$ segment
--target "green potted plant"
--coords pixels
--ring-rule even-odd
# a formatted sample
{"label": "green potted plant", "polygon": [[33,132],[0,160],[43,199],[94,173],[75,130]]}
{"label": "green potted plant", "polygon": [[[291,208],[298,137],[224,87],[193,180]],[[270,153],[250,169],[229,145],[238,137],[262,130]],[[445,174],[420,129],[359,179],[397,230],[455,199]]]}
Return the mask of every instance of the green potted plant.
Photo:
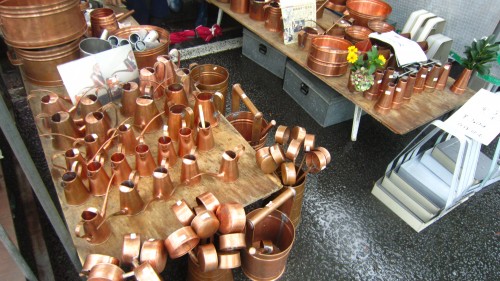
{"label": "green potted plant", "polygon": [[348,47],[348,54],[347,59],[351,66],[351,70],[348,83],[348,87],[351,92],[356,91],[363,92],[369,89],[374,83],[373,74],[377,68],[384,66],[386,60],[383,55],[379,55],[377,47],[373,46],[370,51],[366,52],[366,54],[361,54],[355,46]]}
{"label": "green potted plant", "polygon": [[471,46],[465,46],[465,57],[460,59],[460,64],[465,68],[450,88],[451,91],[456,94],[464,94],[473,71],[477,71],[478,74],[483,75],[488,75],[490,72],[491,64],[488,63],[495,61],[498,55],[499,47],[500,42],[495,42],[495,35],[491,35],[487,37],[484,37],[479,40],[474,39]]}

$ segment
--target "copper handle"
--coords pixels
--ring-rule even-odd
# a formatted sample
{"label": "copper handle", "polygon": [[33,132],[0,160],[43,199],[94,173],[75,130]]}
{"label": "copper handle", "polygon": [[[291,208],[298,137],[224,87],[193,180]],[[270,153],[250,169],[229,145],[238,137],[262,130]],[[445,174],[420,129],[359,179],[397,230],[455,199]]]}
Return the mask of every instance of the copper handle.
{"label": "copper handle", "polygon": [[19,66],[23,64],[22,59],[18,58],[14,58],[12,53],[14,52],[12,51],[7,51],[6,53],[9,60],[11,64],[15,66]]}
{"label": "copper handle", "polygon": [[247,226],[251,228],[252,229],[254,229],[256,225],[274,211],[276,210],[282,205],[289,199],[295,196],[296,193],[294,189],[288,187],[277,197],[273,200],[269,202],[266,206],[254,214],[251,218],[247,218]]}
{"label": "copper handle", "polygon": [[116,16],[116,20],[117,22],[121,21],[130,16],[136,11],[132,9],[132,10],[129,11],[117,17]]}
{"label": "copper handle", "polygon": [[241,87],[240,83],[233,85],[232,96],[232,100],[231,111],[234,112],[238,111],[240,107],[240,101],[242,100],[245,105],[250,111],[254,116],[256,114],[261,111],[259,111],[252,102],[247,96]]}

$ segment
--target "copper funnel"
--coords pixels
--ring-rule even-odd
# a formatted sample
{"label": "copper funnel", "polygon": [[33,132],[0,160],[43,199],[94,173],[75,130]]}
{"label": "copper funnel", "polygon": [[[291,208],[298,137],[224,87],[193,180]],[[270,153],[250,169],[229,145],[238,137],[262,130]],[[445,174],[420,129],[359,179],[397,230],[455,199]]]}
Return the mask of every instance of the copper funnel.
{"label": "copper funnel", "polygon": [[384,70],[378,68],[374,74],[374,83],[367,91],[363,92],[363,95],[366,99],[371,100],[376,100],[379,96],[379,89],[382,83],[384,75]]}
{"label": "copper funnel", "polygon": [[413,90],[413,93],[416,94],[423,92],[426,79],[427,76],[429,71],[429,67],[424,65],[425,66],[421,66],[418,72]]}
{"label": "copper funnel", "polygon": [[191,226],[197,234],[199,238],[203,239],[208,238],[214,235],[217,231],[219,227],[219,221],[213,212],[208,210],[204,210],[195,216],[191,222]]}
{"label": "copper funnel", "polygon": [[135,149],[136,153],[136,169],[141,177],[147,177],[151,176],[157,165],[156,164],[148,145],[143,143],[139,143],[136,147]]}
{"label": "copper funnel", "polygon": [[138,191],[137,187],[138,183],[131,180],[125,180],[120,184],[119,188],[120,194],[119,192],[120,204],[120,213],[130,216],[136,215],[143,211],[145,205]]}
{"label": "copper funnel", "polygon": [[141,238],[140,234],[135,233],[132,233],[124,235],[123,239],[122,250],[122,256],[121,261],[123,266],[131,267],[135,265],[133,264],[138,262],[141,248]]}
{"label": "copper funnel", "polygon": [[153,173],[153,196],[154,198],[163,199],[168,199],[171,195],[174,190],[174,187],[170,177],[170,173],[169,173],[167,168],[163,167],[160,166],[155,169]]}
{"label": "copper funnel", "polygon": [[417,73],[411,73],[408,77],[406,87],[404,94],[403,99],[405,103],[409,102],[413,93],[413,91],[417,75],[415,74]]}
{"label": "copper funnel", "polygon": [[176,203],[171,206],[171,208],[174,214],[181,224],[185,226],[189,226],[195,215],[193,211],[189,206],[184,199],[177,201]]}
{"label": "copper funnel", "polygon": [[106,193],[106,186],[110,179],[103,166],[104,162],[104,158],[100,158],[99,161],[93,161],[87,164],[88,177],[89,181],[89,190],[93,196],[104,196]]}
{"label": "copper funnel", "polygon": [[399,79],[396,87],[394,91],[394,94],[392,104],[392,108],[395,109],[400,109],[403,104],[403,99],[405,90],[406,92],[407,78],[405,77],[403,77]]}
{"label": "copper funnel", "polygon": [[166,92],[167,97],[165,101],[167,103],[171,106],[171,105],[180,104],[187,106],[189,106],[189,102],[187,96],[187,95],[184,89],[183,84],[177,83],[173,83],[168,86]]}
{"label": "copper funnel", "polygon": [[210,123],[205,121],[203,125],[201,122],[199,123],[197,128],[198,132],[196,138],[196,145],[198,150],[201,151],[208,151],[215,147],[215,142],[214,137],[213,135],[211,125]]}
{"label": "copper funnel", "polygon": [[[136,110],[134,116],[134,125],[142,131],[148,125],[153,118],[159,114],[159,112],[154,100],[151,96],[144,95],[136,98]],[[148,127],[145,133],[155,132],[161,129],[163,125],[163,122],[161,118],[156,118]]]}
{"label": "copper funnel", "polygon": [[124,154],[129,155],[133,154],[135,153],[135,149],[138,144],[138,141],[135,136],[132,126],[129,124],[123,124],[118,127],[118,131],[119,141],[122,146],[123,152]]}
{"label": "copper funnel", "polygon": [[174,142],[178,141],[179,135],[179,131],[182,127],[183,122],[185,122],[186,126],[190,128],[194,128],[193,127],[194,114],[192,109],[183,105],[177,104],[179,105],[174,105],[169,108],[165,108],[168,113],[168,132],[169,136]]}
{"label": "copper funnel", "polygon": [[81,213],[81,221],[77,223],[75,230],[76,237],[83,238],[87,240],[91,244],[100,244],[104,242],[109,238],[111,234],[111,230],[109,224],[105,221],[104,217],[100,214],[96,208],[88,208]]}
{"label": "copper funnel", "polygon": [[444,68],[440,65],[437,64],[433,66],[426,78],[424,86],[426,92],[430,92],[434,91],[440,75],[443,69]]}
{"label": "copper funnel", "polygon": [[188,128],[180,128],[178,134],[178,142],[179,140],[178,155],[181,157],[188,154],[191,154],[193,149],[195,148],[195,146],[192,129]]}
{"label": "copper funnel", "polygon": [[443,70],[439,76],[438,80],[436,84],[436,90],[443,90],[445,87],[448,80],[449,75],[451,68],[451,63],[448,62],[444,64],[443,69]]}
{"label": "copper funnel", "polygon": [[197,184],[201,182],[201,178],[198,166],[196,159],[196,156],[191,154],[187,154],[182,157],[181,173],[180,178],[180,182],[188,185],[192,185]]}
{"label": "copper funnel", "polygon": [[204,207],[206,209],[211,211],[215,213],[219,207],[220,203],[213,193],[209,192],[204,192],[206,193],[201,194],[196,197],[196,202],[200,205]]}
{"label": "copper funnel", "polygon": [[136,100],[140,95],[139,87],[137,83],[133,82],[127,82],[129,83],[125,83],[122,87],[123,91],[121,99],[121,108],[120,110],[123,116],[127,117],[131,117],[135,115],[134,114],[136,107]]}
{"label": "copper funnel", "polygon": [[236,233],[243,232],[245,227],[246,217],[245,211],[243,207],[240,203],[222,203],[218,209],[216,214],[220,222],[219,232],[223,234]]}
{"label": "copper funnel", "polygon": [[[87,201],[90,197],[90,193],[82,181],[80,177],[76,171],[69,171],[64,173],[62,177],[61,186],[64,190],[64,194],[66,199],[66,203],[71,206],[77,206],[81,205]],[[82,164],[75,162],[80,166],[82,166]]]}
{"label": "copper funnel", "polygon": [[395,84],[391,82],[386,86],[386,88],[384,92],[380,97],[378,101],[375,106],[375,111],[381,114],[386,114],[390,111],[394,94]]}
{"label": "copper funnel", "polygon": [[158,138],[158,148],[157,163],[161,163],[165,159],[168,165],[168,167],[170,167],[174,166],[177,161],[177,155],[173,142],[171,138],[167,136],[163,136]]}
{"label": "copper funnel", "polygon": [[223,182],[233,182],[237,180],[239,176],[238,162],[240,157],[244,154],[244,146],[240,145],[236,151],[231,150],[227,150],[223,153],[219,170],[219,176]]}
{"label": "copper funnel", "polygon": [[79,275],[82,277],[88,275],[90,271],[95,265],[103,263],[106,264],[113,264],[117,266],[121,265],[120,264],[120,260],[114,257],[106,255],[96,254],[89,254],[85,259],[84,263],[83,264],[82,269]]}
{"label": "copper funnel", "polygon": [[195,115],[194,123],[197,124],[201,122],[200,114],[201,116],[200,105],[206,122],[210,123],[215,128],[218,124],[220,112],[224,112],[224,108],[222,108],[224,103],[224,99],[223,95],[219,92],[212,93],[208,92],[200,92],[196,97],[194,109],[194,117]]}
{"label": "copper funnel", "polygon": [[130,174],[131,174],[132,170],[126,158],[124,153],[120,152],[116,152],[111,155],[110,160],[112,170],[115,175],[113,179],[113,185],[117,185],[124,181],[128,179]]}
{"label": "copper funnel", "polygon": [[161,273],[165,268],[167,261],[167,254],[166,250],[164,246],[164,241],[162,240],[149,239],[143,243],[141,250],[140,259],[140,263],[149,263],[152,267],[156,273]]}
{"label": "copper funnel", "polygon": [[200,239],[193,230],[191,226],[185,226],[175,231],[167,237],[164,242],[166,248],[169,254],[170,258],[174,259],[180,257],[184,255],[193,249],[199,244]]}

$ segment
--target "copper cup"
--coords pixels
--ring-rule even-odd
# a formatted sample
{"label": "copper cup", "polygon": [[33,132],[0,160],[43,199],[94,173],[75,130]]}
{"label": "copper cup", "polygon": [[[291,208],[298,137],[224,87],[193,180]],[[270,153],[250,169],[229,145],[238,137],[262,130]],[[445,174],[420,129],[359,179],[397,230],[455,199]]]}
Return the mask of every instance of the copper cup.
{"label": "copper cup", "polygon": [[184,155],[191,154],[195,146],[193,134],[193,132],[191,128],[180,128],[178,134],[178,139],[179,143],[178,150],[178,156],[183,157]]}
{"label": "copper cup", "polygon": [[406,92],[407,78],[405,77],[403,77],[399,79],[396,87],[394,91],[394,94],[391,107],[394,109],[398,109],[402,107],[404,101],[403,100],[405,90]]}
{"label": "copper cup", "polygon": [[278,167],[270,152],[270,148],[268,147],[264,147],[256,151],[256,159],[257,165],[264,173],[268,174],[274,172]]}
{"label": "copper cup", "polygon": [[408,77],[405,92],[403,97],[403,101],[406,103],[410,101],[412,96],[416,79],[417,75],[416,73],[411,73]]}
{"label": "copper cup", "polygon": [[439,77],[443,69],[444,68],[440,65],[437,64],[433,66],[428,75],[426,78],[424,85],[426,93],[427,92],[433,92],[439,79]]}
{"label": "copper cup", "polygon": [[182,157],[181,174],[180,179],[181,183],[184,183],[188,185],[192,185],[197,184],[201,182],[201,178],[199,168],[196,160],[196,156],[191,154],[187,154]]}
{"label": "copper cup", "polygon": [[145,132],[146,133],[154,132],[159,130],[163,127],[163,122],[161,118],[152,119],[159,114],[158,108],[156,106],[153,98],[149,96],[144,95],[136,98],[136,110],[134,116],[134,125],[141,130],[144,130],[146,126],[152,121],[152,122],[148,127]]}
{"label": "copper cup", "polygon": [[93,161],[87,164],[87,174],[89,181],[89,187],[90,193],[94,196],[104,196],[106,193],[106,186],[110,179],[107,173],[104,169],[104,158],[101,158],[97,161]]}
{"label": "copper cup", "polygon": [[205,121],[203,126],[201,122],[198,123],[196,141],[196,145],[198,150],[201,151],[209,151],[214,148],[215,144],[214,136],[213,136],[211,124],[210,123]]}
{"label": "copper cup", "polygon": [[285,154],[286,158],[290,160],[295,161],[300,151],[301,146],[302,148],[302,144],[299,140],[293,139],[292,139],[289,144]]}
{"label": "copper cup", "polygon": [[167,87],[166,92],[167,97],[165,101],[165,102],[169,104],[169,106],[177,104],[181,104],[189,107],[189,103],[187,95],[184,88],[183,84],[177,83],[173,83],[175,84],[171,84]]}
{"label": "copper cup", "polygon": [[[306,152],[305,159],[306,164],[308,167],[308,171],[313,174],[315,174],[321,171],[326,168],[327,164],[327,155],[323,154],[323,152],[319,151],[312,151],[307,153]],[[302,178],[306,176],[306,173],[303,173],[297,180],[297,182],[301,182]]]}
{"label": "copper cup", "polygon": [[243,206],[239,203],[222,203],[216,213],[217,217],[220,221],[219,232],[223,234],[226,234],[239,232],[243,232],[245,227],[246,217],[245,212]]}
{"label": "copper cup", "polygon": [[220,205],[220,203],[213,193],[209,192],[204,192],[206,193],[201,194],[196,197],[196,202],[207,210],[209,210],[213,212],[213,213],[217,212],[218,209]]}
{"label": "copper cup", "polygon": [[123,124],[119,126],[118,127],[118,135],[120,144],[122,145],[123,153],[127,155],[130,155],[135,153],[135,149],[138,144],[138,141],[135,136],[132,126],[129,124]]}
{"label": "copper cup", "polygon": [[[71,206],[78,206],[83,204],[89,199],[91,195],[89,191],[85,186],[80,177],[76,171],[69,171],[64,173],[62,177],[61,186],[63,188],[66,201],[67,204]],[[83,164],[78,164],[81,166]]]}
{"label": "copper cup", "polygon": [[438,90],[442,90],[445,88],[449,75],[449,73],[451,69],[451,63],[446,63],[443,65],[443,69],[440,74],[437,82],[435,87],[437,91]]}
{"label": "copper cup", "polygon": [[184,199],[177,201],[176,203],[171,206],[171,208],[174,213],[174,214],[181,224],[185,226],[189,226],[195,215],[194,213]]}
{"label": "copper cup", "polygon": [[90,20],[92,28],[92,36],[99,38],[104,30],[111,32],[116,30],[119,28],[115,13],[112,9],[108,8],[98,8],[93,10],[90,14]]}
{"label": "copper cup", "polygon": [[394,75],[395,69],[392,67],[387,67],[384,74],[382,81],[379,86],[378,91],[379,96],[385,93],[385,90],[388,84],[392,82],[394,79]]}
{"label": "copper cup", "polygon": [[167,255],[163,240],[148,239],[150,240],[145,241],[142,246],[140,255],[140,259],[141,263],[149,263],[152,267],[156,273],[161,273],[165,268],[167,261]]}
{"label": "copper cup", "polygon": [[171,195],[174,190],[175,190],[172,182],[167,168],[163,167],[160,166],[155,169],[153,173],[153,196],[154,198],[163,199],[168,199]]}
{"label": "copper cup", "polygon": [[191,226],[185,226],[175,231],[166,238],[164,242],[166,248],[169,254],[170,258],[174,259],[180,257],[184,255],[193,249],[199,242],[200,238],[196,234]]}
{"label": "copper cup", "polygon": [[273,144],[269,149],[270,155],[271,153],[272,158],[278,166],[285,161],[285,155],[282,146],[281,146],[278,144]]}
{"label": "copper cup", "polygon": [[419,70],[416,77],[415,84],[413,88],[413,93],[416,94],[423,92],[426,79],[427,76],[429,71],[429,67],[427,66],[421,66]]}
{"label": "copper cup", "polygon": [[242,249],[246,247],[245,234],[246,233],[229,233],[231,234],[227,234],[221,235],[219,237],[219,249],[222,251],[233,251]]}
{"label": "copper cup", "polygon": [[304,148],[305,151],[309,151],[314,149],[315,147],[315,135],[311,134],[306,134],[303,144]]}
{"label": "copper cup", "polygon": [[136,154],[135,160],[136,158],[136,169],[141,177],[147,177],[151,176],[157,165],[156,164],[148,145],[144,143],[140,143],[136,146],[135,150]]}
{"label": "copper cup", "polygon": [[88,275],[93,267],[98,264],[113,264],[117,266],[121,265],[120,264],[120,260],[114,257],[106,255],[98,254],[90,254],[86,257],[79,275],[82,277]]}
{"label": "copper cup", "polygon": [[123,91],[121,99],[121,108],[120,110],[122,115],[126,117],[130,117],[134,116],[134,114],[136,107],[136,100],[140,95],[139,87],[137,83],[131,81],[126,83],[122,86],[123,90]]}
{"label": "copper cup", "polygon": [[367,91],[363,92],[363,96],[367,99],[370,100],[374,100],[378,98],[379,96],[379,88],[383,81],[384,76],[384,72],[382,69],[378,69],[374,74],[374,83]]}
{"label": "copper cup", "polygon": [[105,242],[111,235],[111,230],[108,222],[105,221],[104,217],[100,214],[96,208],[88,208],[81,213],[81,221],[77,223],[75,230],[76,237],[83,238],[87,240],[91,244],[100,244]]}
{"label": "copper cup", "polygon": [[232,182],[236,181],[239,177],[239,173],[238,164],[239,159],[244,153],[244,147],[240,146],[236,151],[232,150],[226,150],[222,155],[218,176],[224,182]]}
{"label": "copper cup", "polygon": [[264,21],[265,19],[265,15],[264,6],[270,3],[272,1],[268,0],[250,0],[249,7],[249,17],[254,20],[259,21]]}
{"label": "copper cup", "polygon": [[229,252],[222,252],[218,253],[219,265],[219,269],[231,269],[236,268],[241,266],[241,262],[240,253],[239,251],[231,251]]}
{"label": "copper cup", "polygon": [[290,130],[287,126],[279,125],[277,128],[275,135],[275,142],[279,144],[283,144],[288,143],[288,140],[290,136]]}
{"label": "copper cup", "polygon": [[296,171],[294,162],[285,162],[281,164],[281,170],[282,182],[284,185],[291,186],[295,185],[297,178],[297,173]]}
{"label": "copper cup", "polygon": [[114,174],[113,183],[115,185],[117,185],[129,178],[129,176],[132,171],[132,170],[126,158],[124,153],[120,152],[114,152],[110,157],[111,168],[112,168]]}
{"label": "copper cup", "polygon": [[178,141],[179,137],[179,131],[182,127],[183,121],[188,128],[193,128],[194,113],[192,109],[184,105],[178,104],[179,105],[174,105],[169,108],[166,108],[166,112],[168,112],[168,130],[169,136],[174,142]]}
{"label": "copper cup", "polygon": [[392,103],[394,93],[395,85],[394,83],[390,82],[387,86],[384,92],[379,99],[374,108],[376,112],[380,113],[381,114],[386,114],[390,111]]}
{"label": "copper cup", "polygon": [[267,30],[273,32],[279,32],[283,30],[283,25],[281,8],[279,2],[272,1],[272,2],[264,6],[265,20],[265,25],[264,25]]}
{"label": "copper cup", "polygon": [[122,256],[121,260],[123,266],[131,267],[136,265],[133,265],[138,262],[141,249],[141,238],[140,234],[135,233],[125,234],[123,238],[122,249]]}
{"label": "copper cup", "polygon": [[216,270],[218,267],[218,259],[216,247],[211,243],[207,244],[198,246],[197,253],[196,255],[199,267],[202,272],[207,272]]}
{"label": "copper cup", "polygon": [[178,159],[173,142],[171,138],[167,136],[163,136],[158,138],[158,148],[157,163],[161,163],[164,159],[168,165],[168,167],[170,167],[174,166]]}
{"label": "copper cup", "polygon": [[199,238],[203,239],[208,238],[215,234],[219,228],[219,221],[213,212],[208,210],[204,210],[195,216],[191,222],[191,226],[198,236]]}

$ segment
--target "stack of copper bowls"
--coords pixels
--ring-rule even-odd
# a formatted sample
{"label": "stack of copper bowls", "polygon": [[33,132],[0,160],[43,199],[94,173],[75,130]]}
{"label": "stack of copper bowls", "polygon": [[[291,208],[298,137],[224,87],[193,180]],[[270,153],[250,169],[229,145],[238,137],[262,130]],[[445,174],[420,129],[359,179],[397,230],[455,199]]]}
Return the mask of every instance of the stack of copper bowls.
{"label": "stack of copper bowls", "polygon": [[26,79],[34,84],[45,86],[62,86],[62,81],[57,70],[57,65],[79,58],[79,42],[82,36],[86,33],[87,25],[80,7],[80,0],[5,0],[0,3],[0,16],[1,26],[5,42],[13,48],[9,56],[12,64],[20,66]]}
{"label": "stack of copper bowls", "polygon": [[348,47],[352,46],[351,42],[341,38],[328,35],[322,35],[320,36],[316,36],[311,42],[311,46],[307,60],[307,67],[313,72],[320,75],[329,76],[340,76],[346,73],[348,68],[347,56],[348,52]]}
{"label": "stack of copper bowls", "polygon": [[354,24],[366,27],[368,27],[368,22],[371,20],[385,20],[390,15],[392,11],[392,7],[387,3],[381,0],[348,0],[346,4],[347,11],[349,12],[349,16],[354,19]]}

